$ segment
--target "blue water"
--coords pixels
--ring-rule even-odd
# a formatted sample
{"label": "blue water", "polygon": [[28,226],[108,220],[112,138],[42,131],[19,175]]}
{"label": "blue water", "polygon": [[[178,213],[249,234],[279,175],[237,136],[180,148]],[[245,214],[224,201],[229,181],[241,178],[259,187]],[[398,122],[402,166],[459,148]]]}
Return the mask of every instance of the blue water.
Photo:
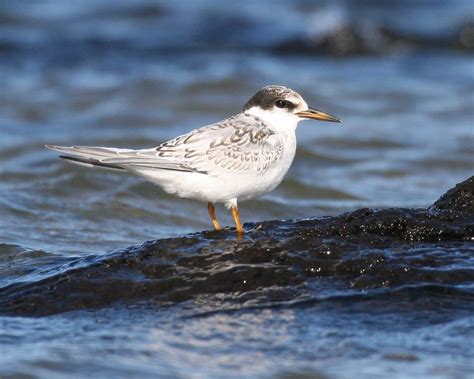
{"label": "blue water", "polygon": [[[138,178],[68,165],[42,146],[47,143],[141,148],[154,146],[179,134],[237,113],[252,94],[266,84],[285,84],[301,93],[311,105],[342,118],[343,125],[303,122],[298,129],[298,154],[286,179],[279,188],[264,197],[240,204],[244,222],[335,215],[360,207],[426,207],[455,184],[474,174],[474,63],[471,45],[474,14],[472,1],[299,1],[221,2],[209,0],[170,3],[146,1],[19,2],[7,0],[0,3],[0,263],[0,288],[15,283],[40,281],[75,258],[101,254],[145,241],[210,229],[205,205],[172,197]],[[441,294],[428,294],[429,308],[420,298],[411,302],[395,297],[368,299],[374,310],[357,300],[299,303],[292,305],[219,311],[220,306],[205,298],[167,306],[155,304],[118,305],[96,310],[86,310],[39,318],[0,316],[0,377],[70,377],[119,378],[144,377],[312,377],[346,378],[413,377],[470,378],[473,374],[473,304]],[[349,53],[338,43],[327,49],[317,44],[345,27],[352,28],[367,48]],[[282,52],[281,46],[294,46],[301,40],[315,44],[314,50]],[[352,296],[353,290],[320,283],[327,292]],[[395,44],[377,34],[384,27],[401,36]],[[222,207],[217,211],[224,224],[232,226],[232,219]],[[459,263],[470,274],[474,269],[472,258]],[[337,41],[356,45],[349,37]]]}

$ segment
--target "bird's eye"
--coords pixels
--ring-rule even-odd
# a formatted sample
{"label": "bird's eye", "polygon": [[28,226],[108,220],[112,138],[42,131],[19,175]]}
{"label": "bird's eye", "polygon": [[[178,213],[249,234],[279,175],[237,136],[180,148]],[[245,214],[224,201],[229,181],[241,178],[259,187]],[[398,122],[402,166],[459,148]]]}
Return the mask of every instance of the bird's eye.
{"label": "bird's eye", "polygon": [[275,106],[279,108],[292,108],[293,106],[293,105],[290,101],[284,100],[278,100],[275,102]]}

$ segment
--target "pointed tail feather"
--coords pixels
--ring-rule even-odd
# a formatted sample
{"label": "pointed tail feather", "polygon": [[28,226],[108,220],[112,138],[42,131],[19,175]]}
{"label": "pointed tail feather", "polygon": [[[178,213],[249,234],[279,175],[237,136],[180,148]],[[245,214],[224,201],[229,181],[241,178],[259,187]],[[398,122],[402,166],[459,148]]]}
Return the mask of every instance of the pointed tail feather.
{"label": "pointed tail feather", "polygon": [[111,149],[100,147],[72,146],[71,147],[51,145],[45,145],[46,148],[70,155],[61,155],[58,157],[69,161],[72,163],[89,167],[98,167],[119,170],[124,170],[124,168],[117,164],[111,164],[102,162],[102,159],[112,157],[116,155],[118,150],[123,150],[121,149]]}
{"label": "pointed tail feather", "polygon": [[71,163],[83,166],[90,167],[95,167],[93,166],[104,168],[118,170],[124,170],[124,168],[116,165],[103,163],[97,160],[91,159],[79,158],[81,157],[68,156],[60,155],[59,157],[66,160],[70,161]]}

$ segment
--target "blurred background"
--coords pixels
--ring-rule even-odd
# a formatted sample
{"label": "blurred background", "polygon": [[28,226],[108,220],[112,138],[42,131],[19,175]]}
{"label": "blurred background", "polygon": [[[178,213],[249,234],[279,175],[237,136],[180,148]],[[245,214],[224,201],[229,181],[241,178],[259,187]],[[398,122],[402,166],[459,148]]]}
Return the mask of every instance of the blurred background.
{"label": "blurred background", "polygon": [[[339,214],[360,207],[427,207],[448,189],[474,173],[474,6],[472,0],[292,0],[232,1],[62,0],[36,1],[0,0],[0,290],[6,293],[47,281],[59,273],[72,295],[83,290],[69,283],[67,273],[71,267],[89,267],[106,252],[150,240],[212,228],[205,205],[169,196],[138,177],[69,165],[43,144],[80,145],[147,148],[193,129],[235,114],[260,87],[270,84],[286,85],[300,92],[309,104],[344,119],[342,124],[302,122],[298,129],[299,151],[287,178],[275,191],[257,200],[240,204],[243,221],[316,217]],[[225,296],[210,288],[209,295],[176,304],[132,303],[38,318],[0,317],[1,378],[68,377],[119,378],[206,378],[210,377],[343,378],[472,377],[472,349],[467,345],[474,328],[469,290],[470,252],[461,248],[437,252],[426,248],[410,259],[418,262],[426,277],[453,278],[445,285],[426,287],[425,281],[400,292],[398,286],[379,292],[402,267],[409,250],[400,252],[400,268],[390,261],[373,269],[376,288],[362,291],[328,277],[317,277],[308,283],[311,302],[287,306],[280,304],[258,306],[258,294],[272,289]],[[121,280],[146,285],[147,276],[128,275],[124,267],[123,276],[104,283],[91,278],[86,288],[92,297],[98,284],[121,292]],[[357,256],[343,267],[372,267],[397,251],[371,251]],[[225,225],[233,225],[230,215],[219,206],[218,215]],[[223,249],[232,249],[234,241],[222,239]],[[308,366],[309,374],[290,372]],[[122,259],[140,259],[125,251]]]}
{"label": "blurred background", "polygon": [[[58,160],[56,154],[43,148],[44,143],[146,148],[203,125],[214,122],[240,111],[244,103],[261,87],[268,84],[283,84],[300,92],[309,104],[343,118],[341,125],[303,121],[298,128],[299,150],[287,178],[278,189],[258,200],[241,204],[243,221],[298,218],[336,214],[359,207],[423,207],[432,203],[441,193],[473,173],[474,61],[474,12],[472,0],[394,1],[365,0],[357,1],[245,1],[225,3],[215,0],[181,1],[108,1],[104,0],[26,1],[3,0],[0,4],[0,215],[0,242],[9,247],[41,249],[61,254],[91,254],[158,238],[211,228],[205,205],[171,197],[137,177],[77,167]],[[232,224],[231,217],[220,207],[217,212],[225,224]]]}

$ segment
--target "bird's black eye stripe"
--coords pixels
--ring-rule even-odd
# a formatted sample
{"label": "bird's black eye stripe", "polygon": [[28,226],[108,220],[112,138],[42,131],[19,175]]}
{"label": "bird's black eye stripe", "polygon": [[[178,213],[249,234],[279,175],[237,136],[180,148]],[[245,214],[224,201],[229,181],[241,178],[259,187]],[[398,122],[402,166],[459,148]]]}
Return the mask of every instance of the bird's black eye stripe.
{"label": "bird's black eye stripe", "polygon": [[290,109],[293,108],[294,104],[289,101],[285,100],[278,100],[275,102],[275,106],[279,108],[286,108]]}

